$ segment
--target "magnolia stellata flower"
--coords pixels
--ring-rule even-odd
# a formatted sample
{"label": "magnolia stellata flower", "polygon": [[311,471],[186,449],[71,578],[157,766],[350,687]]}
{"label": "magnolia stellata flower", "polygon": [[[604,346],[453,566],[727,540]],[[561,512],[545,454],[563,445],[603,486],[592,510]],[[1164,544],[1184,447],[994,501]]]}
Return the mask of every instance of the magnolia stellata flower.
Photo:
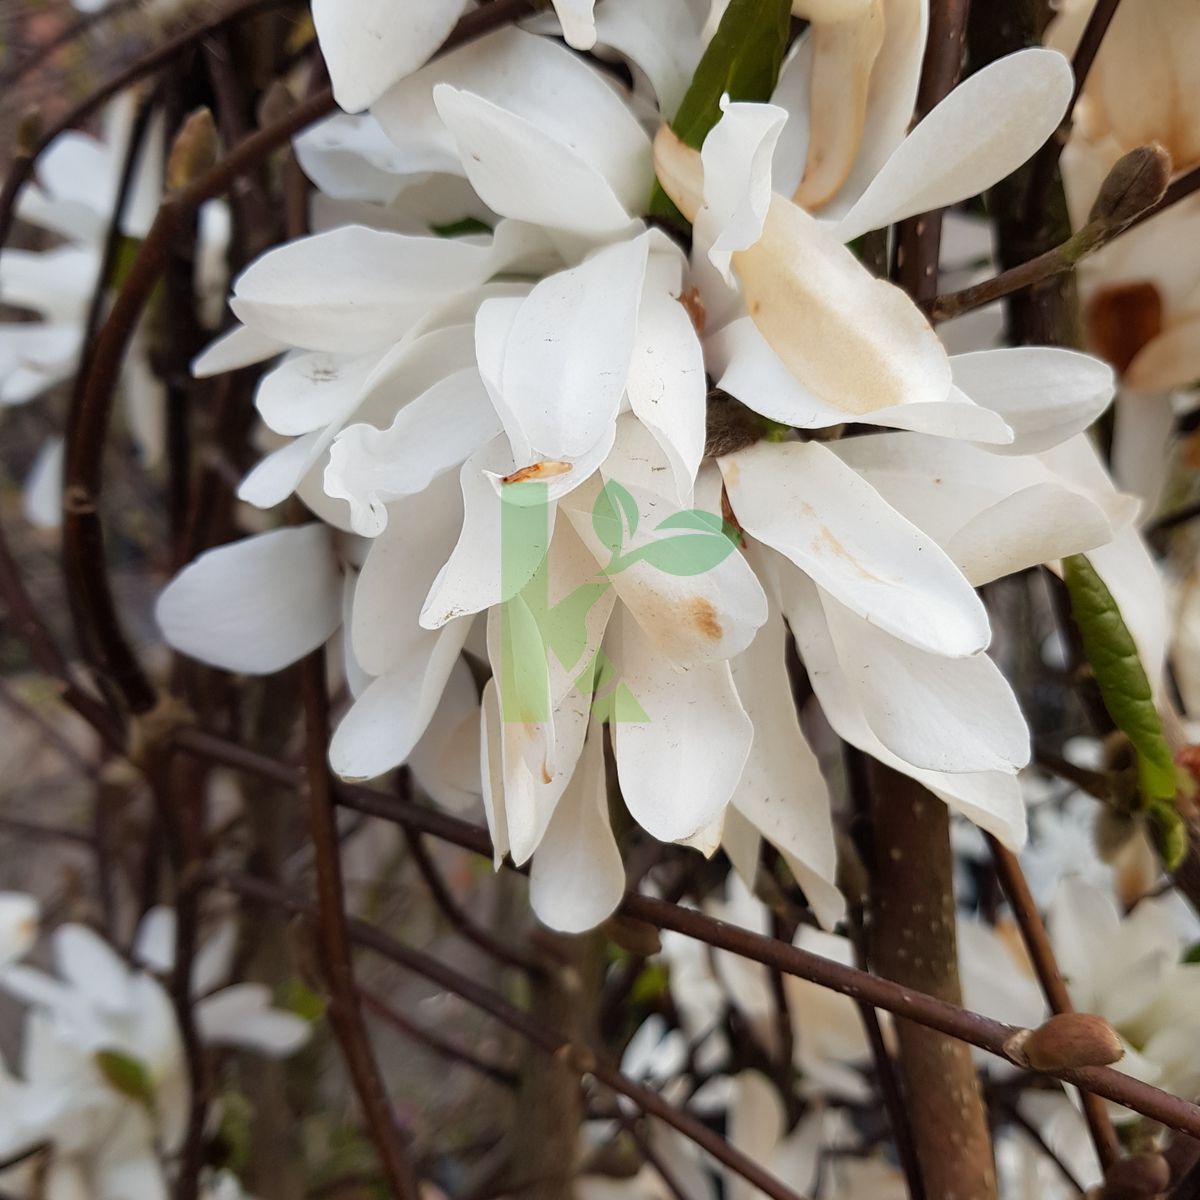
{"label": "magnolia stellata flower", "polygon": [[[61,244],[44,251],[6,249],[0,256],[0,300],[38,314],[39,321],[0,321],[0,405],[22,404],[70,378],[75,371],[118,192],[122,168],[134,126],[137,99],[128,92],[105,108],[101,137],[73,130],[61,134],[38,159],[37,178],[19,194],[17,213],[24,220],[64,239]],[[138,334],[121,376],[130,430],[147,464],[158,460],[164,445],[164,390],[148,364],[146,337]],[[150,120],[120,223],[121,234],[134,240],[144,237],[152,222],[162,193],[163,124],[157,117]],[[228,240],[228,212],[223,203],[212,202],[201,208],[195,282],[208,314],[226,286],[223,259]],[[61,440],[48,440],[27,485],[26,512],[36,524],[56,527],[59,518],[61,483]]]}
{"label": "magnolia stellata flower", "polygon": [[[146,970],[130,969],[108,944],[84,926],[64,925],[54,932],[53,941],[57,978],[25,965],[0,969],[0,987],[27,1005],[22,1080],[5,1078],[0,1090],[7,1092],[0,1121],[0,1142],[6,1158],[46,1142],[52,1147],[49,1171],[63,1195],[127,1196],[139,1200],[167,1196],[162,1159],[180,1148],[186,1127],[189,1089],[186,1061],[172,1003],[163,986]],[[308,1040],[308,1024],[296,1016],[271,1008],[267,988],[253,983],[219,987],[227,976],[234,948],[231,927],[224,927],[196,954],[192,982],[198,1031],[206,1042],[240,1047],[272,1055],[288,1055]],[[168,971],[173,961],[173,913],[158,908],[147,915],[138,933],[137,955],[149,970]]]}
{"label": "magnolia stellata flower", "polygon": [[[1164,467],[1179,393],[1200,378],[1200,270],[1192,255],[1179,252],[1200,238],[1200,199],[1189,197],[1131,230],[1080,263],[1078,274],[1084,313],[1084,331],[1089,347],[1116,366],[1121,382],[1113,441],[1113,465],[1118,481],[1146,499],[1149,518],[1166,484]],[[1197,80],[1192,47],[1200,46],[1200,15],[1192,5],[1174,0],[1152,0],[1134,10],[1117,11],[1097,55],[1075,113],[1071,137],[1063,153],[1061,168],[1073,227],[1085,224],[1106,175],[1121,156],[1143,145],[1160,144],[1177,174],[1192,169],[1200,160],[1200,119],[1196,116]],[[1071,54],[1094,5],[1085,2],[1066,4],[1047,30],[1047,43]]]}
{"label": "magnolia stellata flower", "polygon": [[[469,5],[467,0],[313,0],[312,12],[322,53],[328,66],[337,102],[349,112],[358,112],[372,104],[395,83],[421,66],[441,44]],[[568,43],[577,49],[590,49],[596,42],[596,30],[592,12],[594,0],[553,0]]]}
{"label": "magnolia stellata flower", "polygon": [[1048,922],[1055,952],[1076,1008],[1104,1016],[1120,1034],[1126,1053],[1115,1068],[1179,1095],[1192,1096],[1200,1089],[1200,1079],[1186,1049],[1197,1037],[1200,965],[1183,962],[1186,946],[1180,942],[1170,902],[1165,898],[1145,898],[1127,915],[1121,917],[1110,895],[1074,878],[1063,879],[1049,911]]}

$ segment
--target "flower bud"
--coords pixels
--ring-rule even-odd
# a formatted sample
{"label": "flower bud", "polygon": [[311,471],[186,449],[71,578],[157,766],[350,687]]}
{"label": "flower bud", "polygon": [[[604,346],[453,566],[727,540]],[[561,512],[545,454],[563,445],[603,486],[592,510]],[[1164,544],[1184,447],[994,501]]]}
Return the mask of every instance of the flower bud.
{"label": "flower bud", "polygon": [[1125,1053],[1119,1037],[1107,1020],[1097,1015],[1084,1013],[1056,1014],[1035,1030],[1021,1030],[1005,1043],[1005,1053],[1017,1064],[1037,1071],[1052,1071],[1109,1065],[1120,1060]]}
{"label": "flower bud", "polygon": [[1105,1181],[1098,1192],[1098,1200],[1136,1200],[1161,1194],[1171,1186],[1171,1171],[1168,1162],[1162,1155],[1152,1153],[1134,1155],[1115,1162],[1106,1173]]}
{"label": "flower bud", "polygon": [[204,105],[192,112],[187,118],[172,144],[166,170],[166,181],[168,190],[173,192],[183,190],[213,166],[218,156],[218,136],[212,111]]}
{"label": "flower bud", "polygon": [[1111,225],[1121,225],[1131,221],[1158,202],[1166,191],[1173,168],[1170,154],[1157,142],[1136,148],[1122,156],[1115,164],[1102,184],[1090,214],[1089,221],[1098,221]]}
{"label": "flower bud", "polygon": [[622,915],[617,914],[608,918],[601,927],[603,933],[614,943],[631,954],[645,958],[653,956],[661,951],[661,940],[657,929],[648,923]]}

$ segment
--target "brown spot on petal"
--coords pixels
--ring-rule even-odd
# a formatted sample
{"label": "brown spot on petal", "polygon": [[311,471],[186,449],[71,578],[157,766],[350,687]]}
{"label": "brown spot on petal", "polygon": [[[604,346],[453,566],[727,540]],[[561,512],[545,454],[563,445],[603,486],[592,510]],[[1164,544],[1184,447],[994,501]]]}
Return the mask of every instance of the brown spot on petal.
{"label": "brown spot on petal", "polygon": [[714,641],[719,641],[723,635],[723,628],[718,618],[716,610],[711,601],[704,597],[694,597],[688,604],[687,615],[692,625],[704,636]]}
{"label": "brown spot on petal", "polygon": [[697,334],[703,334],[706,323],[706,311],[701,299],[699,291],[695,286],[690,286],[682,291],[676,299],[686,311]]}
{"label": "brown spot on petal", "polygon": [[810,546],[815,554],[829,553],[849,563],[861,577],[878,582],[883,582],[879,577],[864,567],[827,526],[822,525],[819,533]]}
{"label": "brown spot on petal", "polygon": [[546,460],[522,468],[502,478],[502,484],[511,484],[548,478],[568,473],[572,468],[572,464],[562,461]]}
{"label": "brown spot on petal", "polygon": [[543,761],[541,769],[541,776],[543,784],[548,785],[552,782],[552,775],[545,761]]}
{"label": "brown spot on petal", "polygon": [[1085,331],[1089,347],[1123,374],[1140,351],[1163,330],[1163,300],[1155,284],[1149,281],[1139,281],[1103,288],[1090,299],[1085,312]]}

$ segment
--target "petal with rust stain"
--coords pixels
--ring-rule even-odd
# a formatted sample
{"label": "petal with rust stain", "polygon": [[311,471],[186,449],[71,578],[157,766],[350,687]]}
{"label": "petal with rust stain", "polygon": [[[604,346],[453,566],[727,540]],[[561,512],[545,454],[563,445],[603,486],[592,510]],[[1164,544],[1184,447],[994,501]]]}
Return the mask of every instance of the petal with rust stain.
{"label": "petal with rust stain", "polygon": [[505,485],[545,479],[564,474],[572,469],[572,463],[556,460],[544,460],[519,469],[503,477],[501,481]]}

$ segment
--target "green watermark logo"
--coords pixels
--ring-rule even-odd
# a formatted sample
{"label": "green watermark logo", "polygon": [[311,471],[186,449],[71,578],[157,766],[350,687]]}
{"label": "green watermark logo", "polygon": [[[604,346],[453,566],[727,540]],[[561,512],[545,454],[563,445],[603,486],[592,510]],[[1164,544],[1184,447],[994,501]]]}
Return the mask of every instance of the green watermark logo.
{"label": "green watermark logo", "polygon": [[592,532],[609,557],[591,578],[557,601],[551,601],[548,551],[551,533],[549,486],[544,480],[524,480],[501,485],[501,565],[503,594],[510,597],[501,605],[501,665],[499,687],[501,718],[507,722],[534,724],[549,721],[552,705],[550,690],[552,656],[582,694],[592,696],[592,712],[599,721],[643,723],[649,719],[600,646],[589,655],[589,615],[613,585],[612,578],[640,562],[675,577],[699,576],[716,567],[738,548],[740,532],[720,515],[696,507],[673,512],[648,531],[639,528],[641,513],[633,493],[612,479],[599,490],[591,511]]}

